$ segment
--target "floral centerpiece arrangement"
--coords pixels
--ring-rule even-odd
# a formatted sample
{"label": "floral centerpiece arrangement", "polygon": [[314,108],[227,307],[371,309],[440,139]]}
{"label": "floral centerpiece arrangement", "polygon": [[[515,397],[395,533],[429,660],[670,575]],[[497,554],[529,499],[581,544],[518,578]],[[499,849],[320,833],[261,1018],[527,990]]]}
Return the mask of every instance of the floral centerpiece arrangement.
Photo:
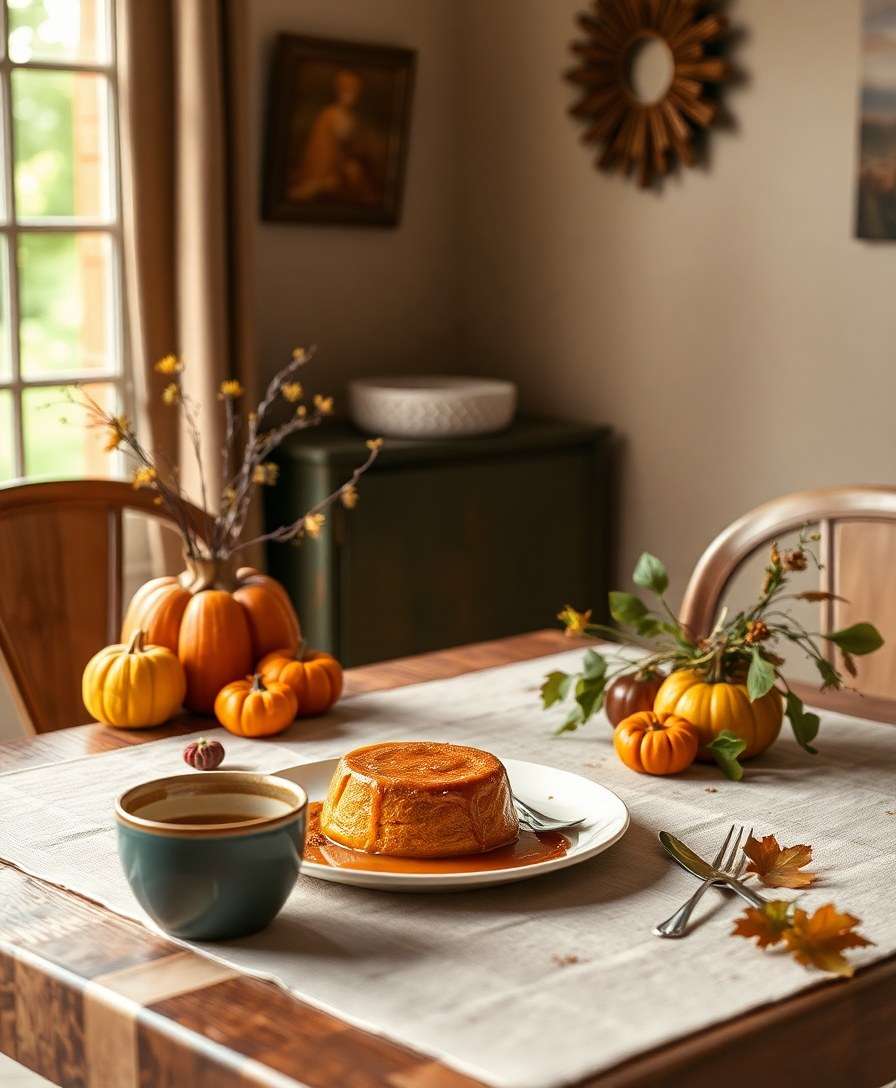
{"label": "floral centerpiece arrangement", "polygon": [[[169,354],[154,366],[162,380],[161,399],[170,409],[181,413],[198,474],[199,510],[186,498],[179,465],[168,463],[145,447],[128,417],[108,411],[82,388],[72,397],[86,410],[88,425],[101,431],[107,451],[120,450],[131,460],[133,487],[155,492],[154,502],[168,512],[182,539],[185,570],[179,576],[154,579],[137,590],[126,611],[120,646],[113,647],[107,668],[85,671],[84,702],[103,720],[122,726],[151,725],[169,715],[171,705],[179,705],[177,686],[172,680],[166,700],[156,706],[150,698],[153,671],[169,667],[158,656],[151,666],[137,668],[134,655],[160,649],[176,656],[184,675],[183,704],[192,711],[212,713],[222,689],[249,676],[249,702],[254,707],[251,724],[243,720],[238,729],[256,735],[284,727],[271,710],[281,687],[293,689],[297,713],[320,713],[335,701],[341,690],[341,668],[329,655],[306,652],[297,615],[284,589],[273,579],[248,566],[238,566],[236,558],[250,546],[273,540],[298,544],[321,533],[334,502],[352,510],[358,501],[357,483],[379,455],[382,439],[367,440],[366,456],[341,487],[288,524],[252,536],[245,531],[254,494],[277,481],[278,467],[270,455],[290,433],[319,425],[333,410],[333,398],[319,394],[308,400],[298,375],[315,353],[298,347],[287,364],[273,376],[257,406],[243,417],[238,406],[245,393],[238,380],[222,381],[218,394],[224,416],[224,436],[220,451],[220,494],[210,496],[203,459],[198,406],[183,390],[183,362]],[[126,688],[130,677],[145,676],[146,699],[128,702]],[[229,728],[239,715],[228,713],[224,722]],[[113,688],[104,698],[97,685]]]}
{"label": "floral centerpiece arrangement", "polygon": [[[834,596],[819,590],[790,591],[791,576],[819,563],[813,547],[820,535],[802,530],[795,548],[783,552],[773,543],[758,599],[751,607],[732,615],[724,608],[710,634],[700,638],[682,626],[665,600],[669,576],[660,560],[644,552],[632,573],[635,585],[652,593],[658,603],[652,608],[636,594],[616,591],[609,593],[610,612],[620,629],[591,622],[591,611],[579,612],[568,605],[559,615],[569,636],[593,636],[643,647],[644,656],[612,665],[596,650],[588,650],[579,673],[552,672],[540,689],[545,709],[569,699],[569,712],[557,732],[576,730],[606,704],[608,717],[617,730],[614,742],[622,760],[639,770],[652,770],[626,758],[634,746],[647,744],[664,747],[652,773],[671,773],[694,758],[715,759],[729,777],[739,779],[743,773],[738,759],[756,756],[776,740],[785,712],[798,743],[810,754],[820,724],[818,715],[808,711],[781,671],[785,661],[778,651],[788,643],[805,653],[819,673],[822,690],[845,687],[844,673],[856,677],[855,657],[876,651],[884,642],[876,628],[866,621],[832,632],[811,632],[788,610],[788,601],[821,602]],[[835,647],[843,670],[822,650],[822,640]],[[631,723],[624,735],[619,731],[633,716],[645,715],[632,736]],[[686,742],[684,725],[697,740],[686,760]]]}

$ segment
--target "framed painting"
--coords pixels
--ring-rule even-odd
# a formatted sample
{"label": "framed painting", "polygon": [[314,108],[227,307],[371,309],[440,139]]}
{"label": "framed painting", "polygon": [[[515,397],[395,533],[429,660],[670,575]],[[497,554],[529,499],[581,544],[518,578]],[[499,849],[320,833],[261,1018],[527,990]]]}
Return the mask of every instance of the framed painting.
{"label": "framed painting", "polygon": [[326,224],[397,225],[400,218],[415,67],[415,52],[407,49],[282,34],[277,39],[270,76],[262,212],[265,220]]}
{"label": "framed painting", "polygon": [[860,101],[860,128],[856,215],[856,233],[859,238],[875,240],[896,240],[896,0],[863,0],[862,53],[862,81]]}

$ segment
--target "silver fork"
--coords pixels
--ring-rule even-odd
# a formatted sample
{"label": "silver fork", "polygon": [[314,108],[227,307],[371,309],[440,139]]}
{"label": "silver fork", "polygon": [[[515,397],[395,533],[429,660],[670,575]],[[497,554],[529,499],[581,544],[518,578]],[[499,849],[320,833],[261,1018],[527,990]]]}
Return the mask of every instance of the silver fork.
{"label": "silver fork", "polygon": [[560,820],[554,819],[534,808],[512,793],[512,800],[520,822],[529,829],[535,831],[548,831],[575,827],[585,822],[585,817],[575,820]]}
{"label": "silver fork", "polygon": [[[715,875],[702,882],[690,898],[671,916],[653,929],[654,935],[667,938],[679,938],[685,935],[691,914],[708,888],[719,880]],[[723,857],[737,825],[731,825],[723,843],[712,863],[712,868],[736,879],[740,877],[747,862],[747,856],[742,853],[739,863],[735,866],[744,830],[742,826],[737,828],[737,836],[724,862]],[[748,842],[753,830],[751,828],[743,842]]]}

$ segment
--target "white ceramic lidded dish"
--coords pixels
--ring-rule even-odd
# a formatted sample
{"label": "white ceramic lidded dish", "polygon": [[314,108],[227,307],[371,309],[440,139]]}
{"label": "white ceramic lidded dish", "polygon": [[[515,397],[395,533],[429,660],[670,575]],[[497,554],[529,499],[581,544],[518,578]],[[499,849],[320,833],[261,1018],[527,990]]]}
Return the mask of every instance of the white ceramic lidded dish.
{"label": "white ceramic lidded dish", "polygon": [[349,411],[353,421],[360,429],[393,438],[425,438],[480,435],[497,432],[509,426],[515,414],[517,399],[517,386],[512,382],[494,379],[434,375],[430,376],[399,376],[355,380],[349,383]]}

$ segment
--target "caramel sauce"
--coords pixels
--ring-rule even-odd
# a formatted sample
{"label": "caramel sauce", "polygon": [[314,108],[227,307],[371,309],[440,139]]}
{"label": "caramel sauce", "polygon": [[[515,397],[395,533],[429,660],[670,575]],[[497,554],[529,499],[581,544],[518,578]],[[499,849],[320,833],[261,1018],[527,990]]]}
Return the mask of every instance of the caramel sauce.
{"label": "caramel sauce", "polygon": [[533,832],[522,830],[514,843],[483,853],[441,858],[413,858],[374,854],[341,846],[328,839],[320,830],[321,802],[311,802],[308,807],[306,835],[302,860],[342,868],[406,874],[444,874],[506,869],[535,864],[566,855],[571,841],[559,832]]}

